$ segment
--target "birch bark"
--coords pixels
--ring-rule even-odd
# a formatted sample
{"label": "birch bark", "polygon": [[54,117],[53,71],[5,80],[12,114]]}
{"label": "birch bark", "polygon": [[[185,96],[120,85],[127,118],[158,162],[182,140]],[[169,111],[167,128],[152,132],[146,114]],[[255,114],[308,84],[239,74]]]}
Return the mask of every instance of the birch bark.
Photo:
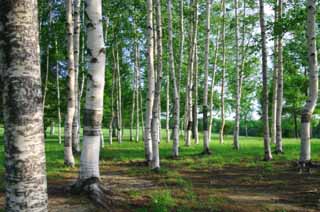
{"label": "birch bark", "polygon": [[316,14],[317,10],[316,5],[316,0],[307,0],[307,31],[308,53],[309,77],[309,96],[307,101],[302,111],[301,120],[301,139],[300,162],[302,166],[303,166],[311,162],[311,144],[310,139],[311,135],[310,128],[310,124],[312,117],[313,112],[315,108],[317,102],[318,90],[318,63],[317,59],[316,36]]}
{"label": "birch bark", "polygon": [[74,47],[74,74],[75,82],[74,86],[75,98],[75,112],[72,125],[72,148],[74,153],[79,154],[80,152],[80,143],[79,130],[79,126],[78,122],[80,114],[79,106],[80,102],[79,93],[79,70],[80,48],[80,25],[81,27],[80,18],[80,11],[81,1],[79,0],[74,0],[73,5],[74,5],[73,9],[74,27],[74,33],[73,37]]}
{"label": "birch bark", "polygon": [[[276,110],[277,114],[276,121],[276,154],[279,153],[283,153],[282,140],[282,117],[283,89],[283,63],[282,42],[282,31],[281,33],[278,37],[277,43],[278,53],[277,57],[278,61],[278,72],[277,99],[277,105]],[[282,19],[282,0],[278,0],[278,18],[280,22]]]}
{"label": "birch bark", "polygon": [[147,68],[148,72],[148,92],[146,102],[145,124],[144,135],[145,158],[148,163],[152,160],[152,143],[151,132],[152,112],[154,100],[155,85],[154,74],[154,50],[153,17],[153,4],[152,0],[147,0],[147,27],[148,31],[147,36],[147,58],[148,64]]}
{"label": "birch bark", "polygon": [[211,29],[210,25],[211,13],[211,6],[212,2],[211,0],[207,0],[206,5],[206,28],[205,49],[205,63],[204,70],[205,74],[204,83],[204,87],[203,108],[203,134],[204,132],[203,139],[203,153],[208,154],[212,153],[211,152],[209,148],[209,141],[208,120],[208,91],[209,87],[208,76],[209,59],[210,41],[210,37]]}
{"label": "birch bark", "polygon": [[268,110],[268,86],[267,65],[267,59],[266,38],[265,26],[264,13],[264,5],[263,0],[259,0],[259,4],[260,8],[259,10],[260,20],[261,38],[262,50],[262,69],[263,89],[263,101],[262,105],[263,109],[263,113],[262,118],[263,116],[264,130],[264,160],[268,161],[273,159],[272,158],[271,149],[270,145],[269,132]]}
{"label": "birch bark", "polygon": [[88,17],[86,26],[87,36],[88,62],[89,60],[86,94],[84,113],[84,123],[83,150],[81,153],[80,163],[79,180],[82,181],[86,181],[89,179],[100,179],[99,166],[99,160],[101,132],[101,126],[103,114],[103,104],[105,72],[105,46],[103,38],[102,15],[101,1],[97,0],[86,0],[86,8],[85,12],[87,17]]}
{"label": "birch bark", "polygon": [[[169,42],[168,40],[169,46],[169,67],[173,84],[174,102],[173,117],[174,121],[173,128],[173,143],[172,156],[175,158],[179,156],[179,132],[180,126],[179,128],[180,120],[180,102],[179,85],[177,82],[176,77],[174,59],[173,48],[173,44],[172,13],[173,6],[171,0],[168,0],[168,22]],[[181,59],[181,54],[180,56],[180,60],[183,60]],[[181,4],[183,5],[183,0]],[[180,55],[181,53],[181,48],[180,50]],[[179,45],[183,45],[183,43],[181,44]],[[182,62],[180,62],[181,66]]]}
{"label": "birch bark", "polygon": [[74,58],[74,52],[73,33],[74,27],[73,29],[72,10],[72,0],[66,0],[66,13],[67,35],[67,41],[68,69],[68,98],[67,111],[65,120],[64,137],[64,161],[65,165],[73,167],[75,163],[72,150],[72,129],[73,121],[75,110],[75,90],[74,92],[75,85],[75,81]]}
{"label": "birch bark", "polygon": [[274,48],[273,63],[274,61],[273,68],[273,81],[272,85],[273,89],[272,104],[272,112],[271,131],[271,141],[274,145],[276,142],[276,129],[277,111],[277,103],[278,83],[278,67],[277,62],[278,64],[277,55],[278,49],[277,45],[278,45],[276,32],[275,31],[276,27],[275,27],[278,20],[277,1],[275,3],[274,14]]}
{"label": "birch bark", "polygon": [[220,144],[223,144],[224,142],[224,131],[225,121],[224,112],[225,108],[224,99],[225,79],[225,70],[226,66],[225,57],[225,18],[226,20],[225,13],[226,13],[225,0],[223,0],[222,3],[222,17],[223,21],[222,26],[222,65],[221,88],[221,94],[220,92],[221,98],[221,124],[219,136],[219,140]]}
{"label": "birch bark", "polygon": [[235,121],[234,133],[233,144],[234,149],[239,150],[240,148],[239,140],[240,120],[240,115],[241,91],[240,86],[241,88],[240,82],[241,84],[239,65],[239,32],[238,25],[239,27],[238,8],[238,0],[234,0],[235,22],[235,42],[236,48],[235,46],[236,56],[235,66],[236,78],[236,94],[235,98],[236,102]]}
{"label": "birch bark", "polygon": [[43,122],[43,107],[41,85],[40,56],[38,25],[38,12],[37,1],[33,0],[20,0],[18,1],[2,1],[0,5],[0,52],[2,52],[0,71],[3,71],[1,76],[3,80],[2,88],[4,124],[5,177],[5,211],[12,212],[47,211],[48,198],[47,193],[46,163],[45,156]]}

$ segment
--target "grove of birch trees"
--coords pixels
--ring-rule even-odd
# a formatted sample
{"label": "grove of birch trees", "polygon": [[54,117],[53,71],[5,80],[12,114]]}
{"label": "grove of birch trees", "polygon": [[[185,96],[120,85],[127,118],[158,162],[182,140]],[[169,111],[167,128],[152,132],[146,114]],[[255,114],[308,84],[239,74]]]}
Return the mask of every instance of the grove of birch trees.
{"label": "grove of birch trees", "polygon": [[[30,0],[0,0],[0,34],[1,122],[4,128],[5,180],[5,211],[48,211],[48,205],[45,148],[47,135],[58,132],[58,143],[64,146],[64,164],[68,167],[79,167],[79,178],[69,189],[76,191],[84,191],[104,208],[109,208],[113,203],[112,193],[102,185],[99,166],[102,150],[117,143],[121,146],[125,143],[140,143],[143,148],[144,165],[157,173],[161,171],[162,143],[169,143],[171,147],[170,160],[180,160],[182,147],[189,148],[200,144],[202,157],[215,157],[216,153],[213,144],[225,145],[229,151],[241,152],[247,137],[258,137],[263,147],[259,150],[264,161],[275,160],[274,155],[285,154],[288,150],[283,138],[295,137],[300,139],[300,156],[297,160],[301,170],[312,168],[311,137],[320,137],[318,93],[318,44],[320,40],[319,29],[320,17],[316,0],[283,1],[279,0],[264,1],[244,0],[134,0],[64,0],[40,1]],[[227,145],[225,139],[232,136],[232,145]]]}

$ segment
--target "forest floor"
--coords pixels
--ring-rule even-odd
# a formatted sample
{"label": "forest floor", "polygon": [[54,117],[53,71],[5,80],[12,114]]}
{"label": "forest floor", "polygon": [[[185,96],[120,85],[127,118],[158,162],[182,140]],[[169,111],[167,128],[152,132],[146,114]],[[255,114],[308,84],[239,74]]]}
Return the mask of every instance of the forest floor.
{"label": "forest floor", "polygon": [[[209,156],[201,156],[202,146],[200,137],[200,144],[185,148],[181,140],[181,155],[179,159],[174,160],[170,158],[172,143],[161,142],[160,148],[161,160],[161,172],[155,173],[143,164],[144,152],[142,142],[130,142],[126,139],[121,145],[114,141],[113,145],[106,144],[101,154],[100,170],[102,184],[126,199],[124,204],[120,207],[114,208],[115,212],[134,211],[138,212],[147,211],[157,212],[174,211],[186,212],[197,211],[255,212],[264,211],[286,212],[291,211],[320,211],[320,170],[315,169],[310,173],[299,173],[296,164],[300,150],[299,139],[284,139],[284,148],[285,154],[275,155],[272,162],[262,162],[263,154],[262,138],[240,137],[241,147],[240,152],[232,149],[232,137],[226,135],[224,144],[218,144],[218,139],[214,136],[211,146],[213,154]],[[67,187],[76,181],[78,174],[79,156],[77,156],[77,166],[73,168],[68,168],[63,165],[63,145],[58,145],[57,136],[48,136],[46,140],[46,153],[48,178],[49,212],[84,212],[105,211],[98,208],[83,194],[73,195],[65,191]],[[312,145],[313,159],[320,162],[320,140],[314,139]],[[3,166],[0,166],[0,207],[3,208],[4,203]],[[4,161],[3,144],[1,143],[0,161]],[[107,131],[104,137],[108,138]]]}

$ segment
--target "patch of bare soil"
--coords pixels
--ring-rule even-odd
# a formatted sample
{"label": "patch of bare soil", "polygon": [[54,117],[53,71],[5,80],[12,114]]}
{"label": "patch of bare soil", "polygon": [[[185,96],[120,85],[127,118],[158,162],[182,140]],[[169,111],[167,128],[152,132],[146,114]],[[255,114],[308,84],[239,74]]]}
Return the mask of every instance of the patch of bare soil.
{"label": "patch of bare soil", "polygon": [[[190,211],[249,212],[283,211],[288,212],[313,212],[320,211],[320,170],[314,170],[312,174],[305,173],[300,175],[295,167],[287,164],[273,164],[272,169],[266,169],[262,167],[245,167],[234,165],[228,165],[218,168],[196,169],[190,169],[178,166],[174,169],[181,178],[191,183],[191,191],[196,194],[195,200],[191,201],[186,200],[192,193],[188,194],[178,185],[170,184],[170,178],[175,178],[176,176],[168,176],[155,174],[149,175],[133,174],[129,172],[135,169],[140,169],[142,165],[136,162],[109,162],[101,166],[101,181],[105,187],[125,197],[125,204],[112,210],[116,212],[126,212],[135,211],[139,208],[148,208],[151,200],[147,195],[148,191],[158,191],[164,189],[170,189],[174,198],[176,199],[177,206],[173,211],[182,205]],[[77,180],[77,172],[71,171],[62,179],[52,179],[48,180],[49,212],[97,212],[105,210],[97,208],[84,194],[73,195],[65,189]],[[0,208],[4,204],[3,192],[0,196]],[[201,202],[202,206],[196,205],[195,202]]]}
{"label": "patch of bare soil", "polygon": [[[196,170],[187,170],[181,171],[184,178],[191,180],[194,187],[197,188],[197,192],[201,195],[217,194],[222,198],[230,200],[239,209],[230,209],[231,204],[221,205],[221,211],[288,211],[298,212],[302,211],[311,212],[320,211],[320,174],[319,170],[314,170],[312,174],[300,174],[295,168],[280,164],[275,166],[272,170],[267,170],[257,167],[252,168],[228,165],[218,169]],[[204,189],[206,194],[203,191]]]}
{"label": "patch of bare soil", "polygon": [[[127,212],[132,211],[136,208],[147,206],[149,202],[149,197],[145,196],[138,197],[134,199],[130,197],[130,193],[147,189],[154,187],[154,184],[150,181],[133,177],[127,176],[128,169],[124,166],[119,166],[115,164],[109,164],[106,166],[100,166],[101,174],[101,183],[107,188],[111,190],[116,194],[118,194],[125,198],[127,204],[113,209],[112,211],[117,212]],[[98,211],[96,212],[104,211],[104,209],[100,208],[95,205],[89,200],[85,194],[74,195],[67,191],[68,186],[75,182],[77,179],[77,175],[72,176],[68,175],[68,179],[56,180],[50,180],[48,183],[49,205],[49,212],[93,212]]]}

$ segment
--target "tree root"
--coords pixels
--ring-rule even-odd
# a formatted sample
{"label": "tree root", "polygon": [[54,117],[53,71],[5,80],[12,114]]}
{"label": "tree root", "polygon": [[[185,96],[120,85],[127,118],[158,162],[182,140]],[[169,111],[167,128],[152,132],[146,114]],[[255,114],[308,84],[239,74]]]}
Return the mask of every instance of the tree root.
{"label": "tree root", "polygon": [[284,154],[284,151],[282,150],[275,150],[273,153],[277,155],[280,154]]}
{"label": "tree root", "polygon": [[320,168],[320,164],[313,163],[312,161],[299,161],[296,163],[298,168],[299,173],[301,173],[301,174],[305,172],[307,173],[311,173],[311,169],[318,169]]}
{"label": "tree root", "polygon": [[108,211],[113,211],[113,208],[115,208],[119,207],[125,203],[125,198],[120,196],[119,194],[116,194],[110,190],[106,189],[98,178],[88,178],[90,179],[83,180],[79,180],[69,188],[71,193],[73,194],[77,194],[86,193],[91,201],[97,206],[105,209]]}
{"label": "tree root", "polygon": [[200,154],[203,155],[211,155],[212,153],[213,152],[209,149],[207,148]]}

